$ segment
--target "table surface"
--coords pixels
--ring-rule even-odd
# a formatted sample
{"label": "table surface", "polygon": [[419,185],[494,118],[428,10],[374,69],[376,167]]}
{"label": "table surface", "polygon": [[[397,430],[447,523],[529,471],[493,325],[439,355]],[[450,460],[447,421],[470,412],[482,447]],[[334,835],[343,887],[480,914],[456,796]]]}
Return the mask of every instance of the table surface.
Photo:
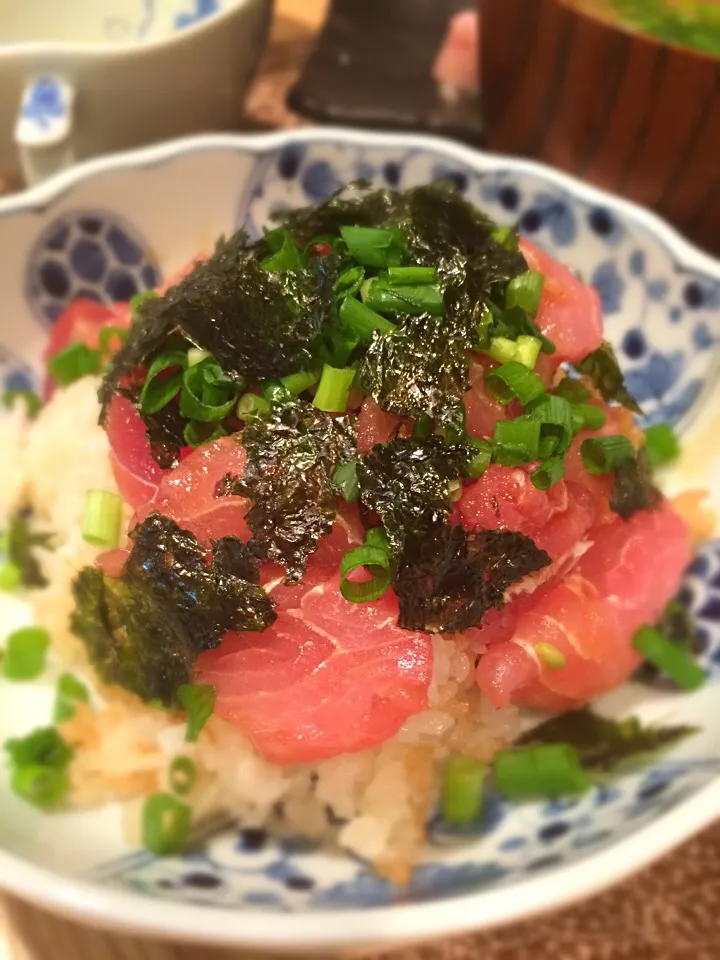
{"label": "table surface", "polygon": [[[383,960],[627,960],[720,960],[720,823],[632,880],[580,905],[528,923],[447,943],[384,955]],[[9,898],[0,901],[0,960],[241,960],[237,952],[142,941],[133,937],[105,934],[53,916]],[[277,0],[271,42],[247,104],[248,125],[255,128],[298,126],[303,122],[284,107],[284,97],[311,46],[313,35],[324,14],[328,0]]]}

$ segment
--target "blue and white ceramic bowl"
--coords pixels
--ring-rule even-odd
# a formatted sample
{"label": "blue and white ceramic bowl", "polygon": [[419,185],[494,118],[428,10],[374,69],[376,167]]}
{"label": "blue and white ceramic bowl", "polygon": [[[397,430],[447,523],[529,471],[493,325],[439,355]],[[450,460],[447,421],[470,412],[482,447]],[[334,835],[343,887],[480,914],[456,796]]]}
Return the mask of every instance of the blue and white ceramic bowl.
{"label": "blue and white ceramic bowl", "polygon": [[[720,509],[720,412],[716,340],[720,333],[720,265],[689,246],[651,214],[538,165],[482,154],[432,138],[316,130],[256,137],[207,136],[89,163],[24,195],[0,203],[0,289],[0,386],[17,389],[38,384],[42,344],[62,307],[77,295],[109,302],[152,286],[220,235],[243,225],[256,235],[272,210],[320,201],[348,180],[366,176],[379,185],[405,188],[441,176],[455,180],[462,193],[504,224],[514,223],[600,289],[609,336],[617,348],[632,389],[653,423],[663,418],[677,425],[685,441],[682,463],[664,479],[667,490],[706,487]],[[716,708],[720,675],[720,541],[705,547],[688,576],[683,595],[700,624],[710,682],[694,695],[674,695],[628,686],[603,699],[602,709],[617,716],[636,710],[645,720],[699,725],[702,731],[655,765],[573,802],[509,806],[498,799],[488,804],[482,825],[459,847],[438,834],[408,887],[397,887],[377,878],[363,862],[318,852],[300,838],[277,845],[257,831],[231,830],[184,857],[159,861],[123,844],[119,809],[43,816],[11,795],[6,774],[0,771],[0,888],[85,920],[145,933],[253,948],[311,953],[417,940],[523,918],[592,893],[636,870],[711,821],[720,811],[720,711]],[[49,715],[50,689],[0,682],[0,739],[27,731]],[[3,628],[10,630],[25,612],[7,601],[2,608]]]}

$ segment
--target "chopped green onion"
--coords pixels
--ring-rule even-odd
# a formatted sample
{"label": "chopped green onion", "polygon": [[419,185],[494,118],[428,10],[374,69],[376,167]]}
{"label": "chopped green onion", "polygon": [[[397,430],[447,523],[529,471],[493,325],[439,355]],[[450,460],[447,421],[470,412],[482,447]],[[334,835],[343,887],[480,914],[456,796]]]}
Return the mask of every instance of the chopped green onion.
{"label": "chopped green onion", "polygon": [[198,684],[183,684],[178,687],[176,694],[178,701],[188,714],[188,721],[185,738],[187,742],[196,742],[201,731],[212,714],[215,704],[217,695],[214,687],[210,685]]}
{"label": "chopped green onion", "polygon": [[517,230],[511,227],[499,227],[492,232],[491,236],[495,241],[509,251],[514,252],[519,249],[519,236]]}
{"label": "chopped green onion", "polygon": [[207,351],[197,347],[192,347],[188,349],[187,356],[187,366],[192,367],[197,365],[205,360],[210,358],[211,354]]}
{"label": "chopped green onion", "polygon": [[[301,254],[288,230],[282,227],[266,233],[265,237],[271,247],[277,247],[272,254],[261,261],[260,266],[268,272],[277,273],[303,269],[303,263]],[[272,244],[268,238],[273,237]]]}
{"label": "chopped green onion", "polygon": [[143,808],[142,829],[143,844],[149,851],[157,856],[181,853],[189,840],[191,821],[191,809],[168,793],[157,793],[146,800]]}
{"label": "chopped green onion", "polygon": [[387,278],[389,283],[394,286],[433,284],[437,282],[437,273],[435,267],[423,266],[389,266]]}
{"label": "chopped green onion", "polygon": [[[127,327],[113,326],[102,327],[99,333],[99,349],[104,359],[110,354],[116,353],[129,336],[129,331]],[[113,340],[119,341],[118,345],[113,345]]]}
{"label": "chopped green onion", "polygon": [[553,644],[546,642],[541,642],[536,645],[534,649],[536,654],[542,665],[550,669],[562,669],[566,664],[566,659],[564,654]]}
{"label": "chopped green onion", "polygon": [[511,362],[515,360],[517,349],[516,342],[505,337],[497,336],[491,340],[488,352],[490,356],[498,362],[503,364]]}
{"label": "chopped green onion", "polygon": [[38,394],[31,390],[11,390],[4,391],[2,398],[3,405],[10,410],[15,404],[16,400],[20,399],[25,403],[27,415],[30,419],[34,419],[39,412],[42,406],[42,402]]}
{"label": "chopped green onion", "polygon": [[355,460],[348,460],[339,464],[334,470],[332,479],[334,484],[338,489],[341,495],[347,502],[354,503],[359,501],[360,495],[359,483],[357,473],[358,462]]}
{"label": "chopped green onion", "polygon": [[154,290],[146,290],[131,297],[129,303],[132,323],[136,323],[141,317],[140,309],[145,302],[152,299],[158,298],[159,294]]}
{"label": "chopped green onion", "polygon": [[386,531],[383,526],[375,526],[368,530],[365,537],[365,545],[375,548],[383,550],[389,554],[391,549],[389,539]]}
{"label": "chopped green onion", "polygon": [[516,466],[534,462],[538,457],[540,438],[540,422],[529,418],[524,417],[513,420],[500,420],[495,423],[493,458],[495,462],[505,466]]}
{"label": "chopped green onion", "polygon": [[670,424],[660,423],[645,429],[645,451],[650,465],[654,468],[672,462],[680,456],[680,447],[678,438]]}
{"label": "chopped green onion", "polygon": [[509,799],[515,801],[540,798],[555,798],[582,794],[590,787],[590,780],[582,766],[575,750],[567,744],[544,744],[501,751],[494,760],[494,774],[499,789]]}
{"label": "chopped green onion", "polygon": [[41,675],[45,668],[47,651],[50,643],[50,636],[47,630],[39,627],[25,627],[12,632],[7,638],[4,656],[1,663],[3,675],[9,680],[20,681],[32,680]]}
{"label": "chopped green onion", "polygon": [[378,277],[365,282],[361,291],[363,301],[367,307],[383,315],[388,314],[395,316],[410,315],[417,316],[427,314],[433,316],[443,316],[445,309],[443,294],[436,285],[430,284],[408,286],[391,285],[386,278]]}
{"label": "chopped green onion", "polygon": [[286,238],[288,231],[286,227],[280,226],[270,229],[263,227],[263,231],[264,239],[272,253],[276,253],[280,251]]}
{"label": "chopped green onion", "polygon": [[606,412],[602,407],[591,404],[580,403],[575,405],[572,410],[574,426],[575,431],[586,430],[599,430],[605,425],[607,418]]}
{"label": "chopped green onion", "polygon": [[197,776],[197,769],[195,764],[188,756],[177,756],[172,761],[169,774],[170,784],[174,792],[181,796],[185,796],[193,789]]}
{"label": "chopped green onion", "polygon": [[238,395],[244,383],[226,377],[218,364],[211,360],[205,360],[198,364],[185,370],[179,408],[181,415],[189,419],[207,423],[216,422],[225,418],[234,408]]}
{"label": "chopped green onion", "polygon": [[16,795],[35,806],[45,809],[55,806],[67,793],[69,786],[68,776],[65,770],[54,767],[38,765],[26,765],[14,768],[11,777],[11,788]]}
{"label": "chopped green onion", "polygon": [[563,455],[569,447],[574,435],[573,407],[564,399],[551,394],[544,397],[533,405],[530,416],[541,422],[541,441],[540,452],[544,460],[554,455]]}
{"label": "chopped green onion", "polygon": [[531,474],[531,481],[537,490],[546,491],[563,479],[565,472],[565,466],[563,458],[550,458],[542,462]]}
{"label": "chopped green onion", "polygon": [[629,439],[621,434],[603,437],[585,439],[581,446],[581,457],[586,470],[594,474],[604,474],[614,471],[622,462],[631,459],[635,456],[635,450]]}
{"label": "chopped green onion", "polygon": [[488,770],[486,765],[475,758],[467,756],[456,756],[449,759],[445,765],[443,776],[441,807],[443,820],[448,824],[461,826],[477,819],[482,809],[484,783]]}
{"label": "chopped green onion", "polygon": [[66,387],[85,376],[99,374],[102,368],[102,357],[99,350],[92,350],[80,341],[75,341],[53,356],[48,362],[48,370],[50,375],[60,387]]}
{"label": "chopped green onion", "polygon": [[506,293],[506,304],[508,308],[518,307],[533,317],[537,313],[543,289],[544,279],[542,274],[533,270],[529,270],[524,273],[512,279],[508,285]]}
{"label": "chopped green onion", "polygon": [[591,398],[592,394],[580,380],[566,376],[560,382],[554,390],[553,394],[562,398],[573,404],[586,404]]}
{"label": "chopped green onion", "polygon": [[189,446],[195,449],[203,445],[219,439],[227,435],[227,431],[223,428],[221,424],[210,424],[197,422],[191,420],[185,425],[183,433],[184,442]]}
{"label": "chopped green onion", "polygon": [[467,476],[473,479],[477,479],[484,475],[491,463],[492,457],[492,446],[486,441],[471,437],[467,439],[467,443],[473,448],[474,452],[467,464]]}
{"label": "chopped green onion", "polygon": [[23,738],[16,738],[5,741],[4,747],[9,756],[11,764],[16,767],[35,765],[64,769],[70,762],[74,755],[74,751],[62,738],[54,727],[37,728]]}
{"label": "chopped green onion", "polygon": [[251,393],[245,393],[240,399],[237,404],[236,411],[237,417],[242,420],[246,420],[254,417],[266,415],[270,409],[270,404],[263,398]]}
{"label": "chopped green onion", "polygon": [[356,226],[345,226],[340,228],[340,233],[354,259],[365,266],[382,268],[401,264],[406,255],[405,236],[399,228],[379,228]]}
{"label": "chopped green onion", "polygon": [[335,284],[335,294],[338,299],[350,296],[354,296],[360,291],[365,279],[365,271],[363,267],[357,265],[348,268],[341,273]]}
{"label": "chopped green onion", "polygon": [[313,371],[298,371],[298,372],[284,376],[279,381],[288,392],[297,397],[318,382],[319,377],[317,373]]}
{"label": "chopped green onion", "polygon": [[271,405],[287,401],[290,397],[290,391],[278,380],[268,380],[263,383],[261,389],[263,398]]}
{"label": "chopped green onion", "polygon": [[11,591],[22,585],[23,579],[22,571],[18,565],[10,560],[6,560],[0,567],[0,591]]}
{"label": "chopped green onion", "polygon": [[[375,539],[375,545],[366,544],[348,551],[342,558],[340,568],[341,580],[340,587],[343,597],[347,600],[354,603],[361,603],[377,599],[383,595],[389,587],[391,578],[390,565],[391,561],[389,548],[382,548]],[[361,582],[348,580],[348,573],[360,567],[366,567],[373,575],[373,579]]]}
{"label": "chopped green onion", "polygon": [[486,387],[491,396],[501,404],[507,404],[517,399],[525,406],[542,396],[546,390],[541,377],[521,363],[514,361],[510,361],[497,368],[486,372],[484,378]]}
{"label": "chopped green onion", "polygon": [[[189,354],[184,351],[174,350],[162,353],[153,360],[148,371],[139,399],[140,411],[145,415],[151,415],[162,409],[175,398],[181,389],[183,380],[183,370],[187,367]],[[168,376],[159,376],[167,372]]]}
{"label": "chopped green onion", "polygon": [[682,689],[692,691],[702,686],[706,679],[706,674],[702,667],[694,661],[688,652],[670,641],[658,630],[652,627],[643,627],[635,633],[632,643],[635,650],[667,676]]}
{"label": "chopped green onion", "polygon": [[396,331],[396,325],[353,297],[346,297],[339,310],[339,317],[344,324],[364,342],[371,342],[375,330],[382,333]]}
{"label": "chopped green onion", "polygon": [[349,393],[355,378],[356,370],[352,367],[338,369],[325,364],[312,404],[318,409],[327,412],[344,413],[346,409]]}
{"label": "chopped green onion", "polygon": [[119,545],[122,519],[123,500],[119,495],[108,491],[88,490],[85,495],[82,525],[82,537],[88,543],[99,547],[114,548]]}
{"label": "chopped green onion", "polygon": [[70,673],[63,673],[58,680],[57,690],[53,718],[55,723],[59,723],[75,715],[77,703],[89,703],[90,695],[88,689],[84,684]]}
{"label": "chopped green onion", "polygon": [[530,370],[534,370],[539,355],[541,351],[542,344],[540,339],[533,336],[521,335],[517,337],[516,346],[515,360],[522,364]]}

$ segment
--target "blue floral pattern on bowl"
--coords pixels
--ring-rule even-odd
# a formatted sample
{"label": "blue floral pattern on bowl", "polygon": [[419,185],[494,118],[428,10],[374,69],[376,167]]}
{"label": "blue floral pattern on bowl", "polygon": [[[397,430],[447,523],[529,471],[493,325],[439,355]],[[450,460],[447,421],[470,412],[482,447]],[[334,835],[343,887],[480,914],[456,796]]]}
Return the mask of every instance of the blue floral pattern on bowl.
{"label": "blue floral pattern on bowl", "polygon": [[54,321],[66,306],[75,299],[85,298],[102,303],[126,301],[139,292],[157,287],[162,277],[158,262],[136,230],[120,218],[105,211],[78,211],[65,214],[55,220],[44,230],[28,259],[26,271],[26,287],[28,300],[34,313],[47,321]]}

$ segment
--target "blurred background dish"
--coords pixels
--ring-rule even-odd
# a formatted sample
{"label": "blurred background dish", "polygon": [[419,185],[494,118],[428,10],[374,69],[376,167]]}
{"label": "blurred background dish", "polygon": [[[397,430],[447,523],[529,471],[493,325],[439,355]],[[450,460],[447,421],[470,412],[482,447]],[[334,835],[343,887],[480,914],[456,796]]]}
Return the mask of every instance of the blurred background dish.
{"label": "blurred background dish", "polygon": [[675,225],[694,242],[717,254],[720,248],[720,59],[710,52],[720,53],[720,8],[718,4],[646,0],[482,0],[482,106],[488,150],[537,158],[649,206]]}
{"label": "blurred background dish", "polygon": [[28,0],[6,5],[0,16],[0,176],[10,182],[23,178],[30,185],[78,160],[190,133],[234,129],[239,125],[244,97],[257,68],[267,35],[274,0],[78,0]]}

